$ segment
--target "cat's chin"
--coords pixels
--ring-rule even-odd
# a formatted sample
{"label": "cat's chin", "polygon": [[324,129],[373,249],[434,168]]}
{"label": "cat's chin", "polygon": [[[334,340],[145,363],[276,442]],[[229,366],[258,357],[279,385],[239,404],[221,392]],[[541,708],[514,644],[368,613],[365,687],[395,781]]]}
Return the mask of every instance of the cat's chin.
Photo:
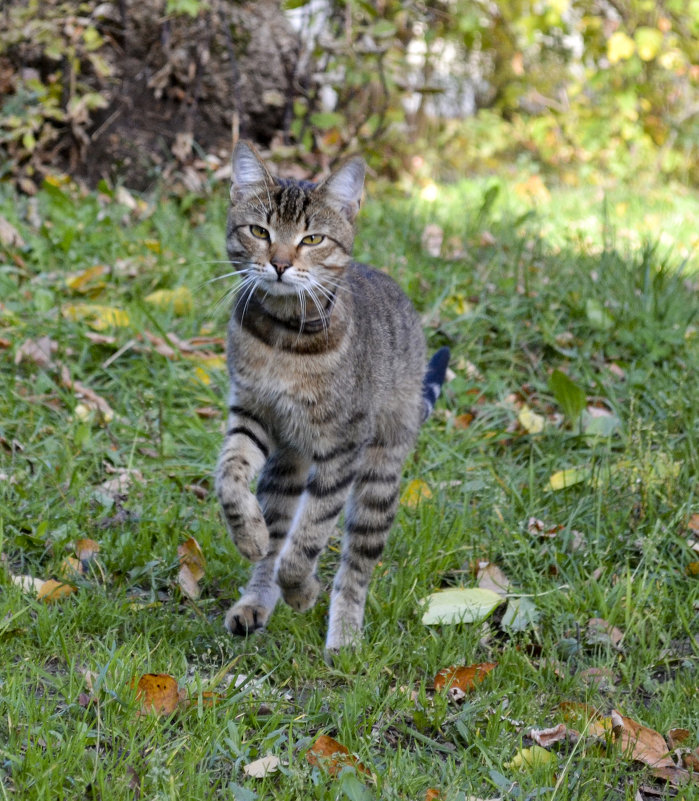
{"label": "cat's chin", "polygon": [[275,280],[273,281],[266,281],[259,284],[260,288],[264,290],[267,295],[275,297],[294,297],[298,296],[298,286],[287,281],[282,280],[282,281]]}

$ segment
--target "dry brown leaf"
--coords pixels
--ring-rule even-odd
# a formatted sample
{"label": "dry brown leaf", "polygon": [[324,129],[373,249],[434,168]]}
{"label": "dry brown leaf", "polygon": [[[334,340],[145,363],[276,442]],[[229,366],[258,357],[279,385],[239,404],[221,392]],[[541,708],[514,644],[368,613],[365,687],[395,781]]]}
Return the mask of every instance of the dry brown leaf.
{"label": "dry brown leaf", "polygon": [[76,588],[71,585],[52,579],[43,582],[42,586],[38,590],[37,595],[37,599],[42,600],[47,603],[52,603],[60,600],[75,592]]}
{"label": "dry brown leaf", "polygon": [[529,736],[539,745],[545,748],[549,748],[556,743],[567,740],[575,742],[579,739],[580,735],[576,730],[568,728],[563,722],[554,727],[543,729],[531,729]]}
{"label": "dry brown leaf", "polygon": [[691,734],[689,730],[684,728],[673,728],[668,731],[667,736],[668,743],[671,749],[677,748],[687,741],[690,738]]}
{"label": "dry brown leaf", "polygon": [[178,554],[180,565],[178,576],[178,582],[183,593],[192,600],[198,600],[201,590],[198,583],[204,575],[206,562],[202,551],[195,537],[190,537],[186,542],[178,546]]}
{"label": "dry brown leaf", "polygon": [[690,752],[684,753],[681,756],[683,767],[694,772],[699,776],[699,747]]}
{"label": "dry brown leaf", "polygon": [[620,714],[617,710],[613,710],[611,714],[614,735],[620,742],[624,753],[634,760],[656,768],[675,768],[674,762],[668,754],[669,749],[663,737],[657,732],[642,725],[631,719]]}
{"label": "dry brown leaf", "polygon": [[699,513],[694,513],[689,519],[687,526],[689,530],[695,534],[699,534]]}
{"label": "dry brown leaf", "polygon": [[209,491],[207,488],[197,484],[186,484],[185,489],[194,494],[197,498],[201,500],[205,500],[209,495]]}
{"label": "dry brown leaf", "polygon": [[153,712],[159,715],[170,715],[175,711],[180,702],[180,694],[177,681],[168,674],[144,674],[139,679],[136,685],[136,698],[141,704],[140,714],[146,714]]}
{"label": "dry brown leaf", "polygon": [[310,765],[322,767],[332,776],[336,776],[346,766],[354,766],[359,772],[369,775],[370,771],[355,757],[351,755],[346,747],[327,735],[320,735],[306,753],[306,758]]}
{"label": "dry brown leaf", "polygon": [[107,465],[107,472],[113,475],[114,477],[103,482],[99,485],[98,489],[114,501],[120,500],[122,501],[126,498],[134,480],[143,484],[143,476],[140,470],[133,468],[115,468]]}
{"label": "dry brown leaf", "polygon": [[624,635],[622,631],[604,619],[600,618],[593,618],[587,621],[586,630],[586,640],[588,644],[593,644],[610,645],[617,649]]}
{"label": "dry brown leaf", "polygon": [[25,361],[30,362],[42,368],[54,367],[53,354],[58,350],[58,344],[47,336],[43,336],[36,340],[27,339],[18,348],[14,359],[16,366]]}
{"label": "dry brown leaf", "polygon": [[657,778],[662,779],[674,786],[682,786],[690,783],[699,784],[699,774],[687,770],[683,768],[666,766],[667,767],[656,767],[652,769],[652,775]]}
{"label": "dry brown leaf", "polygon": [[505,597],[510,588],[511,584],[509,580],[498,566],[491,562],[480,564],[477,575],[477,584],[479,588],[493,591],[502,597]]}
{"label": "dry brown leaf", "polygon": [[424,801],[440,801],[443,797],[440,791],[434,788],[428,788],[426,792]]}
{"label": "dry brown leaf", "polygon": [[454,700],[459,700],[464,697],[465,693],[472,691],[477,685],[483,681],[486,675],[496,667],[498,663],[481,663],[468,666],[453,666],[441,669],[434,678],[434,686],[437,691],[447,688],[449,695]]}

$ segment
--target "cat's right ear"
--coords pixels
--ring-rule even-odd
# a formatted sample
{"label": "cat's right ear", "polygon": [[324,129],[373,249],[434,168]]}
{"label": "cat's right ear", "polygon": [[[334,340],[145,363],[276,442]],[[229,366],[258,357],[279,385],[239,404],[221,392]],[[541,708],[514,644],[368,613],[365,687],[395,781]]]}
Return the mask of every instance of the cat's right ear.
{"label": "cat's right ear", "polygon": [[264,185],[274,183],[272,178],[253,146],[245,141],[240,141],[235,146],[232,156],[232,164],[230,196],[232,202],[237,202],[256,195]]}

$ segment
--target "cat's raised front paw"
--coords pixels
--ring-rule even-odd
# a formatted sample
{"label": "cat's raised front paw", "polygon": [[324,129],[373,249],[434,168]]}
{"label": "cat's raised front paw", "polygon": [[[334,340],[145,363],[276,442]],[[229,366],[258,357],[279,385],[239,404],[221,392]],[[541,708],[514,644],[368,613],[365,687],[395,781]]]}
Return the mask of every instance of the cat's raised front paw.
{"label": "cat's raised front paw", "polygon": [[240,636],[246,636],[259,629],[264,628],[269,618],[271,610],[253,601],[247,601],[243,598],[228,610],[225,619],[225,625],[228,631],[232,634]]}

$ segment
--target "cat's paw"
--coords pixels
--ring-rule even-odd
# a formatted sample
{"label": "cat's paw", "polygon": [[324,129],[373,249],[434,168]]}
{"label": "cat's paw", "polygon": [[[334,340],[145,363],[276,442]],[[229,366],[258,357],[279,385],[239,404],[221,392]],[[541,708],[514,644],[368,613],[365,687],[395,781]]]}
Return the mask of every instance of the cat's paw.
{"label": "cat's paw", "polygon": [[235,544],[242,556],[252,562],[258,562],[267,555],[269,548],[269,533],[259,504],[255,498],[251,496],[249,508],[235,519],[229,520],[229,527]]}
{"label": "cat's paw", "polygon": [[277,581],[281,589],[283,599],[290,606],[297,611],[302,612],[306,611],[314,606],[320,591],[320,583],[318,579],[315,575],[309,575],[300,579],[296,576],[292,576],[286,575],[283,570],[277,572]]}
{"label": "cat's paw", "polygon": [[232,634],[240,636],[246,636],[259,629],[264,628],[269,618],[271,610],[257,603],[252,599],[248,600],[241,598],[238,602],[229,609],[225,618],[225,627]]}

